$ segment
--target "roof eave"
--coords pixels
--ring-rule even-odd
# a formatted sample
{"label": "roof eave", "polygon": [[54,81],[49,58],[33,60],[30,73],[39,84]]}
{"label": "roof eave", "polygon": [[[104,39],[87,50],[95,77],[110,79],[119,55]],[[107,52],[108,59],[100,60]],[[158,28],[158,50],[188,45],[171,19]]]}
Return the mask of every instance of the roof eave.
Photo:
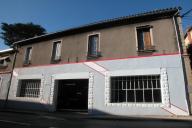
{"label": "roof eave", "polygon": [[[25,45],[25,43],[30,42],[34,42],[49,39],[54,37],[66,35],[70,33],[79,32],[83,32],[85,31],[99,29],[113,26],[117,26],[121,24],[131,24],[135,22],[143,22],[148,19],[148,20],[152,20],[166,18],[172,17],[176,14],[175,13],[179,11],[179,8],[171,8],[169,9],[165,9],[153,11],[145,13],[142,13],[134,15],[122,17],[111,19],[101,21],[85,25],[60,31],[55,32],[39,36],[38,36],[31,38],[15,42],[13,45]],[[147,19],[144,19],[145,18]],[[138,20],[135,20],[136,19]]]}

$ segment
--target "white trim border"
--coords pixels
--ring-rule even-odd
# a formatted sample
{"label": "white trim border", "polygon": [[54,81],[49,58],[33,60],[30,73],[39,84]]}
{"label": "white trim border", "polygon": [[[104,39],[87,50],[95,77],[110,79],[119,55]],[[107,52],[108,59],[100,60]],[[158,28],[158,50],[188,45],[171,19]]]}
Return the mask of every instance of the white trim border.
{"label": "white trim border", "polygon": [[[38,74],[34,75],[18,75],[20,76],[16,77],[16,81],[15,81],[17,85],[16,90],[15,92],[14,90],[14,95],[16,100],[20,101],[35,102],[40,103],[44,103],[43,94],[43,86],[44,88],[45,76],[44,78],[43,74]],[[40,93],[38,98],[26,97],[18,97],[17,94],[19,90],[18,90],[20,85],[19,84],[19,80],[24,80],[27,79],[40,79],[41,81],[40,89]]]}
{"label": "white trim border", "polygon": [[49,103],[52,107],[51,106],[50,111],[55,111],[56,109],[56,101],[55,101],[57,96],[56,81],[57,80],[72,79],[87,79],[89,80],[88,89],[88,110],[91,111],[92,111],[93,107],[93,90],[94,78],[94,74],[91,72],[81,72],[79,73],[70,73],[56,74],[52,75],[51,82],[50,94]]}
{"label": "white trim border", "polygon": [[[169,93],[168,84],[168,78],[166,68],[155,68],[153,69],[130,70],[122,70],[106,72],[105,77],[105,105],[108,106],[120,106],[125,107],[123,106],[132,107],[162,107],[167,106],[165,107],[170,107]],[[160,76],[161,89],[162,103],[110,103],[110,98],[111,94],[110,89],[110,77],[115,76],[123,76],[140,75],[156,75],[154,74],[159,74]]]}

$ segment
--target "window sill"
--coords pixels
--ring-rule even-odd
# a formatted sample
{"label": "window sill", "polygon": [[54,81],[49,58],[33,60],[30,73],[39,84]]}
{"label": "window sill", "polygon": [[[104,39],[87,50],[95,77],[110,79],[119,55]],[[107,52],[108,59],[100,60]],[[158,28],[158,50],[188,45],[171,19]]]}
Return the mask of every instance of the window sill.
{"label": "window sill", "polygon": [[59,63],[61,60],[61,58],[57,59],[53,59],[51,60],[51,64]]}
{"label": "window sill", "polygon": [[109,106],[113,106],[116,107],[114,106],[118,107],[116,106],[120,107],[118,106],[131,107],[135,107],[150,108],[160,107],[164,106],[163,103],[131,103],[124,102],[120,103],[108,103],[105,105]]}
{"label": "window sill", "polygon": [[41,101],[41,97],[40,96],[36,98],[32,97],[22,97],[16,96],[16,98],[15,96],[16,100],[21,101],[25,101],[29,102],[29,101],[37,103],[40,103]]}
{"label": "window sill", "polygon": [[89,60],[93,59],[97,59],[102,56],[87,56],[88,61]]}
{"label": "window sill", "polygon": [[23,66],[28,66],[32,63],[30,62],[25,62],[24,61]]}
{"label": "window sill", "polygon": [[154,49],[146,49],[144,50],[139,50],[136,52],[141,53],[150,53],[158,51]]}
{"label": "window sill", "polygon": [[99,51],[97,55],[87,55],[87,59],[96,59],[103,56],[101,54]]}

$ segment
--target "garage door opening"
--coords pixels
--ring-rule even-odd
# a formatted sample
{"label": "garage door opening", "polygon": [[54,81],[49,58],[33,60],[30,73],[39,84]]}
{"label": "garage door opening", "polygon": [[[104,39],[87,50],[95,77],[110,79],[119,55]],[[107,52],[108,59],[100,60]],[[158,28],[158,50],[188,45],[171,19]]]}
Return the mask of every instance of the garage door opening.
{"label": "garage door opening", "polygon": [[86,110],[87,112],[88,108],[88,79],[71,79],[69,80],[58,80],[58,87],[57,104],[57,110],[78,110],[82,111]]}

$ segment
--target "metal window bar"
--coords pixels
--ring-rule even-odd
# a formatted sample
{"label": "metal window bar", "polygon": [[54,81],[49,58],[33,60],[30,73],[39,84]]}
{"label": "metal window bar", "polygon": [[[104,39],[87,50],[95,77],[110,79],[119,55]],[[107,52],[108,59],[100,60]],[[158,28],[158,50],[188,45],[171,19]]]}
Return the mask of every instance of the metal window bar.
{"label": "metal window bar", "polygon": [[40,84],[41,80],[33,79],[35,80],[21,80],[20,84],[21,83],[20,87],[21,85],[20,97],[31,97],[38,98],[40,93]]}
{"label": "metal window bar", "polygon": [[[137,102],[137,97],[139,98],[136,92],[138,90],[142,90],[143,94],[142,96],[143,100],[143,102],[146,102],[145,95],[147,98],[147,93],[145,93],[146,90],[150,91],[151,89],[151,98],[153,103],[155,102],[154,99],[154,90],[160,90],[161,92],[160,81],[160,75],[143,75],[139,76],[125,76],[111,77],[111,92],[112,90],[111,97],[111,102],[118,102],[122,101],[122,97],[126,99],[125,102],[129,102],[128,99],[129,98],[128,90],[133,92],[134,93],[132,98],[134,99],[134,102]],[[123,97],[120,93],[120,91],[125,94],[126,97]],[[156,98],[160,98],[161,100],[161,96],[156,96]],[[124,92],[125,91],[127,92]]]}

